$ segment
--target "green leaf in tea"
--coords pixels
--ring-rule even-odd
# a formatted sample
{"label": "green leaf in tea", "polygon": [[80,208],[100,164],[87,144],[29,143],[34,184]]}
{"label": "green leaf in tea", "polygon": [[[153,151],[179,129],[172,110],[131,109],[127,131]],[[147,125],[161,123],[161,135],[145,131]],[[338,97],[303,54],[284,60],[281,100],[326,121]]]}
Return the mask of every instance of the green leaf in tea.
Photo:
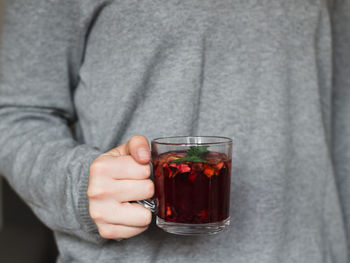
{"label": "green leaf in tea", "polygon": [[187,156],[196,156],[200,157],[205,158],[206,154],[207,156],[208,151],[209,150],[207,150],[209,146],[191,146],[186,153],[187,153]]}
{"label": "green leaf in tea", "polygon": [[169,163],[179,163],[188,161],[189,162],[201,162],[206,163],[205,158],[209,151],[208,152],[208,147],[210,146],[189,146],[191,147],[187,150],[186,155],[185,157],[174,160],[173,160]]}

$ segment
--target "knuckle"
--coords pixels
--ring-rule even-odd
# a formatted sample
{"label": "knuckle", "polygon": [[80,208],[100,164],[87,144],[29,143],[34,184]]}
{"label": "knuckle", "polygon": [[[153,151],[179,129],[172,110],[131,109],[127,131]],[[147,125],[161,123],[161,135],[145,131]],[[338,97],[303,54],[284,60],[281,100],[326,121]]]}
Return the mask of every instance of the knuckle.
{"label": "knuckle", "polygon": [[99,174],[104,174],[106,171],[107,170],[106,163],[99,159],[97,159],[91,164],[90,169],[90,175],[92,176],[101,175]]}
{"label": "knuckle", "polygon": [[144,220],[143,218],[144,222],[143,221],[145,227],[146,226],[147,226],[151,223],[152,219],[152,215],[151,211],[147,210],[146,210],[144,214]]}
{"label": "knuckle", "polygon": [[151,167],[148,163],[148,165],[142,165],[142,171],[140,173],[140,179],[145,179],[150,177],[151,173]]}
{"label": "knuckle", "polygon": [[98,229],[100,236],[106,239],[119,238],[115,236],[114,233],[113,229],[110,228],[105,226],[103,226],[99,228]]}
{"label": "knuckle", "polygon": [[99,221],[103,219],[103,217],[101,213],[95,209],[91,208],[93,209],[90,209],[90,217],[95,221]]}
{"label": "knuckle", "polygon": [[153,184],[152,180],[146,180],[145,185],[145,191],[146,197],[144,198],[151,198],[154,194],[155,190],[154,183]]}
{"label": "knuckle", "polygon": [[115,148],[109,151],[110,156],[111,155],[117,157],[122,156],[122,155],[121,151],[117,148]]}
{"label": "knuckle", "polygon": [[151,168],[149,164],[148,165],[144,165],[144,178],[149,178],[151,174]]}
{"label": "knuckle", "polygon": [[89,198],[96,198],[104,196],[105,192],[103,188],[95,186],[89,186],[87,192],[88,199]]}

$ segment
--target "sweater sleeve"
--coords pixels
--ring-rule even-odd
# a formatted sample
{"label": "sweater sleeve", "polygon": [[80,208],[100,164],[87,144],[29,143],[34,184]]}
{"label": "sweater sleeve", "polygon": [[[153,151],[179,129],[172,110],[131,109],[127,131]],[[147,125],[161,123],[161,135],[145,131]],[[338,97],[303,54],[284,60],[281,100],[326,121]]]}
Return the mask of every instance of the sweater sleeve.
{"label": "sweater sleeve", "polygon": [[[333,55],[333,64],[334,68],[333,75],[333,117],[332,132],[333,158],[334,166],[339,192],[340,199],[344,214],[345,225],[347,232],[348,241],[350,241],[350,0],[337,0],[333,2],[332,17],[333,43],[334,52]],[[350,243],[349,245],[349,253],[350,251]]]}
{"label": "sweater sleeve", "polygon": [[40,219],[53,230],[70,234],[91,242],[100,242],[95,225],[89,216],[86,192],[87,188],[90,164],[100,154],[99,150],[86,144],[79,143],[74,139],[70,127],[76,120],[73,100],[74,88],[79,80],[79,69],[84,51],[86,28],[81,22],[81,15],[77,1],[61,0],[6,0],[5,6],[0,57],[0,172]]}

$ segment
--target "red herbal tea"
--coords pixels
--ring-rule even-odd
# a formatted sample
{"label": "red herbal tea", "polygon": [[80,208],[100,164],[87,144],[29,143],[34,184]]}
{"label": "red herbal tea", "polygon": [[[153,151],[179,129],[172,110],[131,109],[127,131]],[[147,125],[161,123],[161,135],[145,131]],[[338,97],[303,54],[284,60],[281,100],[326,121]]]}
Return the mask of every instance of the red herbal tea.
{"label": "red herbal tea", "polygon": [[157,156],[153,160],[156,196],[158,204],[158,217],[168,222],[192,224],[201,224],[212,223],[222,221],[229,217],[230,184],[231,166],[231,161],[226,154],[211,151],[207,152],[202,161],[176,161],[186,156],[186,151],[173,151],[163,153]]}

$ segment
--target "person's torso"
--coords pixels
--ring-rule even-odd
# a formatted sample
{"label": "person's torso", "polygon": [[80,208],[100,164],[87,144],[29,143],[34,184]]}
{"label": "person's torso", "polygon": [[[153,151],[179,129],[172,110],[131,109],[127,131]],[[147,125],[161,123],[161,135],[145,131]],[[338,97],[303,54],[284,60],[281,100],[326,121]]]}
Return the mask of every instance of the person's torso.
{"label": "person's torso", "polygon": [[[127,1],[100,1],[85,10],[96,15],[87,38],[84,61],[80,71],[80,81],[74,93],[74,100],[79,120],[79,140],[105,151],[129,139],[132,135],[142,134],[150,138],[174,135],[218,135],[234,138],[233,153],[230,215],[231,223],[229,230],[214,236],[198,237],[184,237],[167,234],[153,226],[142,235],[120,242],[110,242],[101,248],[69,240],[68,236],[58,236],[62,262],[71,258],[81,262],[208,262],[262,263],[293,262],[343,262],[346,252],[340,209],[337,202],[328,146],[330,115],[331,73],[331,33],[326,1],[306,0],[285,1],[279,0],[262,1],[254,0],[186,0],[131,0]],[[341,241],[334,245],[335,236]]]}

